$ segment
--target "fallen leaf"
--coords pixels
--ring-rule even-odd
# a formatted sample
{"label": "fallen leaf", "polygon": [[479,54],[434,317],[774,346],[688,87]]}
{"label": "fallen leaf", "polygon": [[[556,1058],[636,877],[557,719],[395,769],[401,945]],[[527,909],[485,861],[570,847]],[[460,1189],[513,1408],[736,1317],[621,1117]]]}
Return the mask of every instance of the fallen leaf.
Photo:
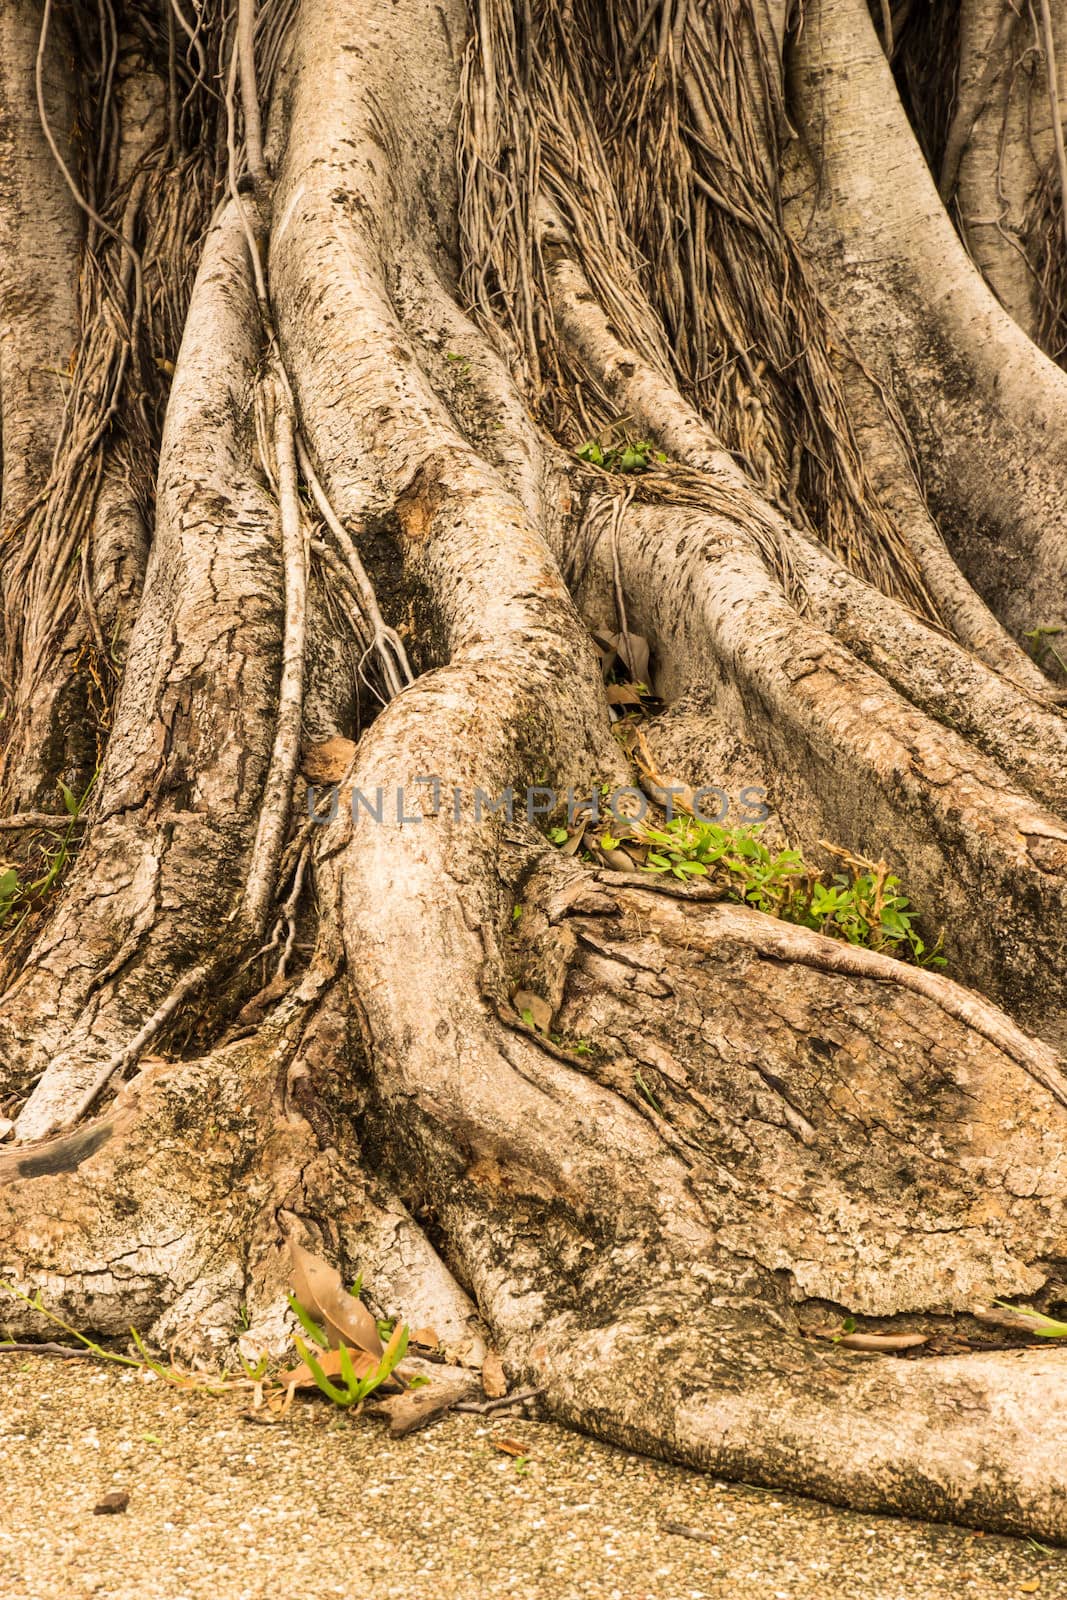
{"label": "fallen leaf", "polygon": [[318,1298],[319,1290],[327,1288],[340,1281],[340,1275],[324,1261],[291,1239],[289,1248],[295,1296],[312,1317],[321,1317],[322,1313]]}
{"label": "fallen leaf", "polygon": [[481,1374],[482,1389],[488,1399],[502,1398],[508,1391],[508,1383],[499,1354],[493,1349],[486,1354],[483,1364]]}
{"label": "fallen leaf", "polygon": [[928,1342],[928,1336],[919,1334],[888,1335],[853,1333],[840,1337],[835,1341],[839,1346],[851,1349],[873,1351],[894,1351],[918,1347]]}
{"label": "fallen leaf", "polygon": [[427,1349],[437,1349],[441,1343],[435,1329],[431,1327],[424,1327],[415,1330],[410,1336],[410,1344],[416,1346]]}
{"label": "fallen leaf", "polygon": [[1034,1579],[1025,1582],[1021,1582],[1018,1586],[1021,1593],[1034,1593],[1038,1591],[1040,1587],[1040,1579]]}
{"label": "fallen leaf", "polygon": [[130,1494],[124,1491],[111,1491],[103,1496],[101,1500],[93,1507],[93,1514],[107,1515],[125,1512],[130,1502]]}
{"label": "fallen leaf", "polygon": [[335,1349],[343,1343],[359,1348],[380,1357],[383,1347],[375,1320],[357,1297],[347,1293],[337,1269],[290,1239],[289,1248],[296,1298],[312,1318],[325,1323],[331,1346]]}
{"label": "fallen leaf", "polygon": [[496,1449],[510,1456],[517,1457],[526,1457],[529,1453],[529,1447],[510,1437],[494,1437],[491,1442]]}
{"label": "fallen leaf", "polygon": [[512,1003],[521,1016],[528,1011],[534,1028],[546,1034],[551,1028],[553,1012],[548,1002],[532,991],[520,989],[514,993]]}
{"label": "fallen leaf", "polygon": [[625,662],[634,681],[648,684],[650,681],[649,670],[650,652],[647,640],[629,631],[619,637],[618,650],[620,658]]}
{"label": "fallen leaf", "polygon": [[599,851],[605,861],[613,870],[628,873],[632,872],[638,869],[639,864],[635,857],[627,851],[616,849],[609,849],[599,846]]}
{"label": "fallen leaf", "polygon": [[606,691],[606,697],[609,705],[618,705],[641,706],[641,696],[634,683],[608,684]]}
{"label": "fallen leaf", "polygon": [[[317,1387],[315,1377],[306,1363],[302,1362],[293,1368],[279,1375],[278,1382],[285,1387],[308,1388]],[[348,1352],[357,1378],[363,1379],[376,1369],[379,1359],[360,1348],[349,1348]],[[326,1377],[332,1380],[341,1376],[341,1352],[338,1347],[321,1353],[312,1352]]]}
{"label": "fallen leaf", "polygon": [[593,633],[592,638],[600,659],[602,674],[606,678],[610,671],[617,655],[618,636]]}
{"label": "fallen leaf", "polygon": [[444,1415],[456,1405],[477,1393],[477,1380],[475,1374],[448,1367],[433,1367],[416,1359],[405,1365],[405,1374],[412,1367],[422,1369],[421,1375],[431,1378],[427,1384],[383,1400],[374,1400],[368,1409],[389,1419],[389,1437],[399,1438],[428,1425]]}
{"label": "fallen leaf", "polygon": [[872,1351],[890,1351],[914,1348],[929,1342],[930,1336],[917,1333],[886,1334],[857,1332],[854,1328],[844,1333],[840,1324],[810,1329],[811,1336],[832,1341],[839,1347]]}

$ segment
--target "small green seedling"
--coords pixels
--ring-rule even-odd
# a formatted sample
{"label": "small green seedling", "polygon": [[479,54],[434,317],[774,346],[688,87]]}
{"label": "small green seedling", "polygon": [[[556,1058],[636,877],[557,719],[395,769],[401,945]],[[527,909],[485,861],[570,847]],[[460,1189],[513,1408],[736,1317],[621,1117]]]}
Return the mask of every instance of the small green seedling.
{"label": "small green seedling", "polygon": [[289,1306],[309,1337],[322,1349],[329,1349],[329,1339],[324,1328],[314,1321],[292,1292],[287,1297]]}
{"label": "small green seedling", "polygon": [[[11,1294],[32,1310],[38,1313],[99,1359],[114,1364],[141,1369],[145,1364],[143,1360],[129,1357],[107,1350],[73,1327],[45,1305],[40,1290],[31,1296],[10,1283],[0,1281],[0,1290]],[[4,1347],[4,1342],[0,1342],[0,1352]],[[5,1341],[12,1344],[16,1341]]]}
{"label": "small green seedling", "polygon": [[617,444],[610,445],[595,439],[587,441],[576,451],[578,458],[609,472],[630,474],[646,472],[653,462],[663,463],[667,460],[665,453],[655,448],[653,442],[646,440],[632,441],[625,438]]}
{"label": "small green seedling", "polygon": [[47,829],[55,844],[43,852],[44,870],[35,879],[24,878],[16,867],[7,867],[0,875],[0,927],[15,913],[24,913],[48,896],[55,887],[76,849],[73,835],[98,777],[94,772],[83,795],[79,798],[62,780],[57,784],[68,820],[61,828]]}
{"label": "small green seedling", "polygon": [[1023,637],[1029,646],[1031,657],[1039,667],[1044,667],[1050,659],[1067,675],[1067,661],[1056,646],[1051,641],[1060,637],[1064,631],[1061,627],[1036,626],[1032,630],[1024,632]]}
{"label": "small green seedling", "polygon": [[1050,1317],[1027,1307],[1019,1307],[998,1300],[993,1303],[1001,1309],[1008,1311],[1026,1321],[1029,1332],[1038,1337],[1047,1338],[1067,1338],[1067,1323]]}
{"label": "small green seedling", "polygon": [[657,1114],[662,1117],[664,1113],[656,1097],[642,1076],[640,1069],[636,1069],[634,1075],[635,1086]]}
{"label": "small green seedling", "polygon": [[[333,1384],[305,1341],[297,1336],[294,1341],[298,1354],[309,1370],[318,1388],[337,1407],[346,1408],[359,1404],[388,1378],[406,1353],[409,1335],[407,1325],[398,1323],[393,1335],[374,1369],[362,1378],[356,1374],[351,1352],[343,1343],[338,1350],[342,1385]],[[298,1313],[302,1321],[306,1314],[301,1307]]]}

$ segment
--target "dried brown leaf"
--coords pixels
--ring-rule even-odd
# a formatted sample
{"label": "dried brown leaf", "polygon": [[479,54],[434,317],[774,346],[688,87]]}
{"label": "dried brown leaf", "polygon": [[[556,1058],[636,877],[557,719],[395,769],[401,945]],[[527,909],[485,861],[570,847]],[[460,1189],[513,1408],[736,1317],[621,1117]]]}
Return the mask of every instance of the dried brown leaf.
{"label": "dried brown leaf", "polygon": [[459,1403],[477,1392],[477,1381],[475,1375],[452,1368],[432,1369],[424,1363],[424,1374],[432,1379],[428,1384],[383,1400],[375,1400],[369,1409],[389,1419],[389,1433],[391,1438],[400,1438],[437,1420]]}
{"label": "dried brown leaf", "polygon": [[528,1012],[535,1028],[540,1031],[546,1033],[550,1031],[553,1015],[552,1008],[546,1000],[532,991],[519,988],[513,996],[513,1005],[520,1015]]}
{"label": "dried brown leaf", "polygon": [[[308,1365],[302,1362],[293,1368],[279,1375],[277,1382],[287,1388],[317,1388],[316,1380]],[[376,1369],[379,1359],[362,1349],[348,1347],[348,1352],[357,1378],[363,1379]],[[324,1375],[331,1380],[341,1376],[341,1352],[338,1347],[321,1353],[313,1353]]]}
{"label": "dried brown leaf", "polygon": [[342,1343],[359,1348],[380,1357],[383,1347],[374,1319],[358,1298],[348,1293],[337,1270],[302,1246],[290,1239],[289,1248],[295,1296],[313,1318],[324,1323],[332,1346],[336,1348]]}
{"label": "dried brown leaf", "polygon": [[624,660],[633,680],[645,684],[649,684],[649,672],[650,652],[648,641],[639,635],[628,632],[620,637],[618,646],[619,656]]}
{"label": "dried brown leaf", "polygon": [[383,1348],[375,1320],[359,1299],[347,1292],[339,1283],[337,1287],[322,1303],[322,1313],[331,1345],[336,1347],[342,1343],[360,1348],[377,1357],[381,1356]]}
{"label": "dried brown leaf", "polygon": [[928,1336],[920,1334],[875,1334],[853,1333],[838,1337],[835,1342],[842,1347],[850,1349],[874,1351],[894,1351],[918,1347],[928,1342]]}
{"label": "dried brown leaf", "polygon": [[502,1398],[508,1391],[508,1383],[499,1354],[494,1350],[490,1350],[485,1357],[481,1372],[482,1389],[488,1399]]}
{"label": "dried brown leaf", "polygon": [[607,685],[606,694],[608,704],[617,705],[640,706],[641,702],[641,696],[635,684],[631,683],[616,684]]}

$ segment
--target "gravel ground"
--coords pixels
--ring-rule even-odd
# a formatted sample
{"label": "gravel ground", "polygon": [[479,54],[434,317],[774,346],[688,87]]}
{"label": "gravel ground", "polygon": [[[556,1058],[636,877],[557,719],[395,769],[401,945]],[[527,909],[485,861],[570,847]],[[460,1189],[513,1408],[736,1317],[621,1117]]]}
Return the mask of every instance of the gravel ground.
{"label": "gravel ground", "polygon": [[[456,1415],[404,1441],[389,1442],[379,1422],[342,1416],[317,1400],[297,1401],[286,1423],[268,1428],[247,1422],[239,1398],[188,1394],[133,1374],[37,1356],[0,1355],[0,1600],[299,1600],[371,1595],[377,1600],[519,1600],[711,1600],[719,1596],[783,1600],[848,1596],[879,1600],[1022,1596],[1067,1597],[1067,1552],[1044,1552],[1025,1542],[837,1510],[806,1499],[731,1484],[615,1450],[546,1423]],[[131,1498],[124,1514],[93,1515],[101,1496],[121,1489]],[[495,1447],[501,1437],[521,1443],[525,1462]],[[701,1537],[668,1531],[679,1524]]]}

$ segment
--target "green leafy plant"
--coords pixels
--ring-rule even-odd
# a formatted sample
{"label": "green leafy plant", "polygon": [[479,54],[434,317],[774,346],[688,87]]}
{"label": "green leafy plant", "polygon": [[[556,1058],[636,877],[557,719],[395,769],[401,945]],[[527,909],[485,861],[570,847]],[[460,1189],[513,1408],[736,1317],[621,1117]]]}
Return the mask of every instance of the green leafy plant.
{"label": "green leafy plant", "polygon": [[[217,1375],[199,1370],[187,1371],[152,1354],[135,1328],[129,1329],[137,1355],[129,1356],[107,1349],[73,1327],[45,1305],[39,1290],[32,1296],[12,1284],[0,1281],[0,1291],[11,1294],[75,1341],[78,1347],[101,1361],[152,1373],[179,1387],[218,1396],[236,1390],[251,1390],[256,1409],[266,1400],[269,1408],[283,1414],[296,1388],[315,1385],[338,1407],[345,1408],[358,1404],[388,1379],[406,1354],[409,1337],[408,1325],[398,1321],[384,1350],[374,1354],[358,1346],[330,1349],[330,1336],[293,1294],[288,1296],[291,1309],[308,1336],[308,1343],[298,1336],[294,1341],[304,1368],[283,1375],[271,1374],[269,1357],[264,1353],[252,1364],[238,1351],[243,1377],[232,1376],[225,1369]],[[408,1388],[418,1388],[432,1380],[419,1373],[406,1380]],[[20,1348],[14,1339],[0,1340],[0,1352]]]}
{"label": "green leafy plant", "polygon": [[74,833],[96,781],[95,773],[80,798],[61,780],[58,786],[68,820],[63,827],[48,830],[54,844],[43,851],[43,871],[33,878],[24,877],[16,867],[8,866],[0,875],[0,928],[12,917],[27,911],[33,904],[42,900],[54,889],[72,856]]}
{"label": "green leafy plant", "polygon": [[[759,824],[728,827],[683,815],[664,822],[617,822],[596,837],[600,849],[613,852],[626,842],[645,851],[641,869],[685,882],[719,872],[725,876],[728,897],[776,918],[925,967],[944,967],[940,937],[931,949],[918,932],[916,913],[886,864],[865,861],[836,846],[824,846],[842,862],[842,870],[830,873],[817,871],[794,847],[773,851],[760,839]],[[568,829],[550,828],[548,836],[556,845],[568,842]]]}
{"label": "green leafy plant", "polygon": [[653,462],[661,463],[666,461],[666,455],[647,440],[632,440],[624,436],[616,443],[608,443],[606,434],[602,443],[600,439],[588,440],[579,447],[576,453],[579,458],[606,471],[627,474],[646,472]]}
{"label": "green leafy plant", "polygon": [[16,868],[7,868],[0,876],[0,925],[4,922],[16,903],[19,893],[19,875]]}
{"label": "green leafy plant", "polygon": [[683,815],[661,825],[633,823],[632,836],[648,847],[644,870],[670,874],[682,880],[706,875],[719,865],[730,876],[730,897],[776,918],[923,966],[944,966],[940,938],[930,950],[915,927],[916,916],[907,897],[901,894],[899,879],[882,863],[869,863],[836,847],[828,847],[843,861],[843,871],[825,875],[812,868],[797,849],[787,848],[773,852],[760,839],[757,825],[729,828]]}
{"label": "green leafy plant", "polygon": [[1027,643],[1032,658],[1039,667],[1044,667],[1049,660],[1053,661],[1066,676],[1067,674],[1067,661],[1056,646],[1051,641],[1060,637],[1064,631],[1061,627],[1053,627],[1035,626],[1032,630],[1024,632],[1023,636]]}
{"label": "green leafy plant", "polygon": [[[370,1361],[365,1352],[340,1344],[336,1351],[341,1384],[334,1384],[308,1343],[299,1336],[295,1336],[294,1343],[301,1360],[306,1365],[318,1389],[336,1406],[346,1408],[357,1405],[389,1378],[408,1350],[409,1328],[399,1321],[379,1359],[368,1366]],[[329,1349],[329,1339],[324,1329],[318,1325],[291,1292],[287,1298],[291,1308],[312,1341],[324,1352]]]}
{"label": "green leafy plant", "polygon": [[550,1032],[548,1036],[551,1042],[559,1048],[579,1056],[589,1056],[598,1053],[598,1048],[591,1040],[581,1037],[573,1037],[557,1032]]}

